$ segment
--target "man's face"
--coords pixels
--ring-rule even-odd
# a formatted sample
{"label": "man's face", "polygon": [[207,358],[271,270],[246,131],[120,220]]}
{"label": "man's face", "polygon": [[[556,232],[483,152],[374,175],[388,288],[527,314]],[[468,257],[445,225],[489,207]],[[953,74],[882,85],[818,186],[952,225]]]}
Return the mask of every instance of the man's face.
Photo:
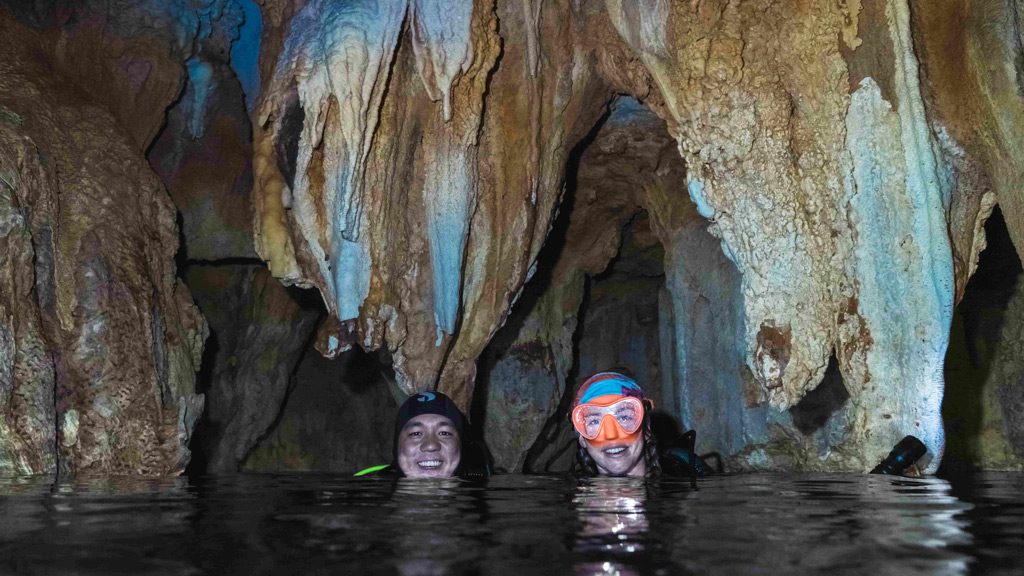
{"label": "man's face", "polygon": [[444,416],[433,414],[424,414],[410,419],[399,433],[398,446],[398,464],[405,476],[413,478],[438,478],[451,477],[459,465],[461,456],[461,444],[459,434],[451,420]]}

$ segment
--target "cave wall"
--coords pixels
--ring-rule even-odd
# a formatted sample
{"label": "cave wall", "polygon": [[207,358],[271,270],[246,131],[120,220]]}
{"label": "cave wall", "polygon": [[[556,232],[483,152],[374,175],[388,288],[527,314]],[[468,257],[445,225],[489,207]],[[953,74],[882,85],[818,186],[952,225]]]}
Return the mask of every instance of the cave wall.
{"label": "cave wall", "polygon": [[309,342],[291,381],[287,402],[277,424],[250,452],[243,465],[243,470],[264,472],[303,471],[327,471],[347,473],[393,461],[392,445],[395,431],[393,425],[398,409],[397,399],[393,395],[394,385],[389,383],[393,375],[386,361],[355,348],[330,359],[324,358]]}
{"label": "cave wall", "polygon": [[[567,396],[571,396],[577,380],[594,372],[620,366],[628,368],[644,381],[660,381],[659,370],[648,371],[648,364],[660,364],[657,313],[659,279],[631,278],[646,267],[656,276],[662,267],[657,254],[644,266],[643,258],[627,258],[636,269],[626,269],[615,275],[612,263],[622,251],[625,233],[638,254],[658,243],[644,212],[643,191],[655,181],[681,179],[683,169],[662,121],[633,98],[623,97],[612,103],[606,121],[580,144],[571,159],[565,194],[557,218],[536,264],[538,271],[524,288],[507,322],[496,335],[482,361],[485,371],[478,376],[485,396],[484,435],[498,465],[511,470],[535,466],[563,448],[571,436],[564,405]],[[650,317],[645,323],[647,340],[627,330],[634,325],[640,326],[638,314]],[[622,302],[623,292],[638,295],[637,302]],[[684,191],[676,188],[675,198],[689,204]],[[542,435],[549,446],[534,446]],[[635,220],[639,235],[631,233]],[[605,274],[603,283],[594,279]],[[677,172],[671,172],[672,158]]]}
{"label": "cave wall", "polygon": [[982,384],[981,400],[982,410],[980,432],[977,436],[977,443],[969,454],[976,468],[1002,470],[1024,470],[1024,393],[1024,368],[1020,364],[1020,352],[1024,337],[1024,289],[1019,281],[1006,308],[996,340],[995,349],[988,361],[990,372]]}
{"label": "cave wall", "polygon": [[1024,447],[1021,443],[1021,432],[1024,428],[1024,414],[1020,409],[1024,392],[1021,382],[1024,371],[1019,359],[1022,342],[1021,316],[1024,300],[1021,279],[1021,265],[1001,211],[997,209],[985,224],[986,248],[980,256],[976,273],[967,285],[954,317],[950,348],[947,354],[945,370],[947,386],[943,407],[943,415],[949,438],[949,449],[943,463],[945,469],[955,472],[975,469],[1020,470],[1024,467]]}
{"label": "cave wall", "polygon": [[248,101],[232,59],[233,34],[239,27],[237,14],[235,20],[219,21],[219,33],[200,43],[195,53],[183,63],[186,73],[182,92],[166,112],[166,121],[159,135],[147,151],[147,158],[165,186],[181,216],[182,253],[178,255],[180,260],[210,262],[232,259],[256,259],[252,236],[253,211],[250,197],[252,186],[252,158],[251,125],[245,106]]}
{"label": "cave wall", "polygon": [[193,447],[198,453],[198,469],[210,473],[235,472],[279,417],[296,368],[313,336],[322,312],[314,300],[297,289],[287,289],[274,279],[264,266],[253,264],[193,265],[188,267],[185,277],[210,328],[205,370],[196,386],[205,394],[207,404]]}
{"label": "cave wall", "polygon": [[[833,349],[859,411],[826,466],[864,468],[904,433],[916,433],[941,456],[942,367],[955,291],[953,249],[945,217],[955,189],[971,178],[945,159],[960,148],[927,116],[908,2],[815,3],[609,2],[525,4],[521,12],[483,2],[462,4],[444,24],[432,18],[433,2],[408,3],[409,27],[401,28],[405,5],[307,3],[293,19],[259,116],[257,143],[258,250],[286,282],[318,286],[332,315],[355,324],[355,340],[370,348],[386,345],[394,352],[400,387],[407,392],[437,383],[466,405],[472,389],[473,361],[496,329],[521,285],[539,244],[563,175],[565,142],[578,141],[585,108],[612,89],[642,97],[665,121],[687,167],[685,188],[740,273],[743,309],[741,342],[746,364],[773,408],[787,409],[821,381]],[[533,136],[530,156],[507,138],[520,130],[491,130],[498,118]],[[397,276],[387,262],[393,252],[402,252],[401,266],[424,274]],[[507,109],[504,100],[534,95],[529,109]],[[544,139],[545,128],[576,133],[575,139]],[[516,177],[504,179],[487,169],[501,160]],[[537,225],[521,228],[503,226],[510,214]],[[560,114],[543,115],[550,99],[561,104]],[[500,220],[492,198],[504,194]],[[506,90],[505,78],[514,78],[518,88]],[[399,230],[400,242],[385,242]]]}
{"label": "cave wall", "polygon": [[[587,198],[584,184],[573,201],[582,219],[588,202],[599,212],[619,203],[634,213],[644,210],[665,253],[666,286],[658,309],[661,392],[683,418],[707,427],[709,441],[755,468],[866,469],[907,432],[925,439],[938,466],[943,450],[943,366],[953,313],[984,246],[984,222],[998,201],[1016,247],[1021,243],[1021,3],[1015,0],[848,0],[831,2],[608,0],[432,1],[227,0],[154,2],[4,2],[5,54],[4,169],[48,194],[5,183],[5,262],[4,328],[3,460],[9,468],[49,470],[58,459],[71,469],[174,471],[187,460],[186,441],[200,409],[194,381],[205,328],[175,270],[178,231],[164,185],[180,211],[188,260],[257,266],[254,253],[283,285],[316,290],[328,315],[315,338],[319,352],[333,358],[357,345],[393,358],[393,395],[437,386],[470,408],[481,355],[521,297],[564,198],[568,162],[618,94],[634,97],[657,116],[660,138],[651,179],[626,183],[618,200]],[[526,321],[521,363],[502,378],[532,404],[488,408],[488,419],[551,411],[571,383],[573,341],[588,275],[603,270],[622,242],[618,232],[566,241],[584,251],[551,275],[557,290],[539,297],[545,315]],[[791,435],[787,412],[823,381],[832,357],[850,399],[815,439]],[[96,340],[131,347],[130,366],[113,371],[95,355],[64,353]],[[272,368],[274,390],[286,389],[297,351]],[[54,436],[62,456],[21,457]],[[256,357],[271,343],[253,341],[242,355]],[[528,432],[501,450],[520,455]],[[38,147],[46,161],[13,161]],[[729,414],[724,423],[709,415],[720,405]],[[56,415],[40,412],[55,393]],[[717,339],[694,337],[713,324]],[[536,415],[526,428],[534,431],[547,420]]]}
{"label": "cave wall", "polygon": [[[593,125],[603,108],[591,60],[573,42],[589,33],[569,5],[558,5],[542,24],[520,5],[463,4],[442,22],[443,3],[415,2],[409,5],[409,27],[402,28],[405,3],[382,6],[367,2],[342,5],[310,2],[293,18],[273,80],[259,112],[256,146],[257,249],[284,282],[319,287],[330,313],[347,327],[334,336],[338,350],[357,342],[368,348],[387,347],[394,353],[398,385],[406,393],[437,384],[468,407],[478,357],[522,285],[547,232],[569,148]],[[504,45],[496,30],[498,18],[508,33],[531,41]],[[537,62],[540,49],[548,60],[542,69]],[[503,65],[494,69],[499,53]]]}
{"label": "cave wall", "polygon": [[743,331],[742,297],[739,272],[722,252],[717,240],[708,233],[706,224],[694,211],[686,224],[670,237],[665,266],[667,273],[666,289],[660,297],[663,357],[668,367],[662,384],[665,409],[677,415],[686,426],[698,432],[699,450],[735,454],[750,444],[763,442],[768,438],[767,427],[776,411],[767,409],[762,391],[743,363],[742,337]]}
{"label": "cave wall", "polygon": [[636,381],[647,384],[645,393],[658,407],[664,404],[660,383],[662,379],[662,347],[660,343],[659,304],[661,292],[665,282],[663,266],[664,250],[652,230],[647,212],[638,212],[623,227],[618,252],[603,272],[590,278],[586,289],[581,322],[577,329],[576,342],[576,372],[584,376],[617,367],[630,372]]}
{"label": "cave wall", "polygon": [[204,402],[194,391],[194,373],[200,362],[207,327],[184,285],[176,278],[173,258],[178,246],[174,207],[139,149],[139,134],[124,127],[101,102],[92,101],[87,88],[60,78],[64,64],[52,55],[51,38],[31,32],[5,12],[0,12],[3,40],[0,44],[0,94],[5,227],[4,285],[4,336],[0,364],[5,366],[2,388],[5,433],[0,436],[3,473],[64,473],[170,474],[181,471],[189,460],[188,441]]}

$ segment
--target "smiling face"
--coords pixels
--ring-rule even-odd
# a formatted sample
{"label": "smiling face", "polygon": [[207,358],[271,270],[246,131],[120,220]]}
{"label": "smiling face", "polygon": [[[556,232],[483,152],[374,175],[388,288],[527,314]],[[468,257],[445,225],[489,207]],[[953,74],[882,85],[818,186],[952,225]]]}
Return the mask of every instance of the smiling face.
{"label": "smiling face", "polygon": [[583,405],[577,409],[579,425],[587,435],[581,434],[579,438],[580,443],[595,462],[599,475],[642,477],[646,475],[646,463],[644,459],[644,450],[645,444],[641,425],[643,416],[642,409],[639,414],[632,408],[625,410],[622,402],[603,407]]}
{"label": "smiling face", "polygon": [[457,430],[449,418],[436,414],[424,414],[410,419],[399,433],[398,448],[398,464],[403,473],[409,478],[436,478],[451,477],[458,467],[461,457],[461,441]]}

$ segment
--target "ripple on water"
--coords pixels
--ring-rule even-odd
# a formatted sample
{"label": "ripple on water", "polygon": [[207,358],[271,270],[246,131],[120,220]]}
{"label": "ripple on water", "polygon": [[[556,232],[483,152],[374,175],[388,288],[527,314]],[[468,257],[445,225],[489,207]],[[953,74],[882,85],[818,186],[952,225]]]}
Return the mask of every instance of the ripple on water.
{"label": "ripple on water", "polygon": [[487,482],[389,480],[320,474],[252,475],[184,480],[84,479],[70,484],[44,478],[0,479],[0,573],[163,574],[395,573],[400,574],[472,573],[635,574],[721,573],[726,574],[964,574],[971,572],[1018,574],[1024,560],[1024,474],[990,474],[947,480],[828,474],[756,474],[709,478],[694,491],[687,482],[499,476]]}

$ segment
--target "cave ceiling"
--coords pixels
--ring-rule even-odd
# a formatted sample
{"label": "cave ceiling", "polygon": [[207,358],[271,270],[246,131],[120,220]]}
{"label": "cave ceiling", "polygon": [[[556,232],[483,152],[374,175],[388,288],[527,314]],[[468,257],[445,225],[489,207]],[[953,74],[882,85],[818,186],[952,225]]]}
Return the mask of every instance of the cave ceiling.
{"label": "cave ceiling", "polygon": [[[187,442],[203,401],[193,387],[207,327],[175,270],[180,240],[189,261],[229,261],[266,281],[247,267],[264,264],[281,285],[316,290],[325,314],[314,336],[308,312],[289,330],[266,330],[280,341],[310,338],[327,358],[355,347],[385,352],[392,362],[395,396],[435,387],[470,407],[481,354],[512,313],[562,206],[572,154],[625,98],[637,103],[635,133],[659,131],[643,163],[628,154],[600,156],[610,182],[586,188],[606,195],[624,187],[621,203],[643,208],[662,247],[676,358],[669,372],[681,392],[700,388],[686,344],[694,339],[688,298],[727,284],[731,331],[721,332],[722,372],[735,376],[737,410],[784,412],[820,384],[833,357],[851,398],[840,429],[812,451],[834,469],[862,469],[905,434],[917,434],[942,459],[943,366],[954,310],[985,246],[984,222],[998,203],[1018,252],[1024,244],[1024,79],[1020,1],[914,0],[555,0],[190,0],[156,1],[3,2],[0,68],[0,215],[0,282],[0,431],[0,468],[46,470],[59,460],[72,469],[127,469],[154,474],[179,469],[188,458]],[[723,276],[704,281],[698,263],[713,260]],[[615,162],[643,165],[643,170],[615,169]],[[131,442],[113,429],[137,430]]]}

